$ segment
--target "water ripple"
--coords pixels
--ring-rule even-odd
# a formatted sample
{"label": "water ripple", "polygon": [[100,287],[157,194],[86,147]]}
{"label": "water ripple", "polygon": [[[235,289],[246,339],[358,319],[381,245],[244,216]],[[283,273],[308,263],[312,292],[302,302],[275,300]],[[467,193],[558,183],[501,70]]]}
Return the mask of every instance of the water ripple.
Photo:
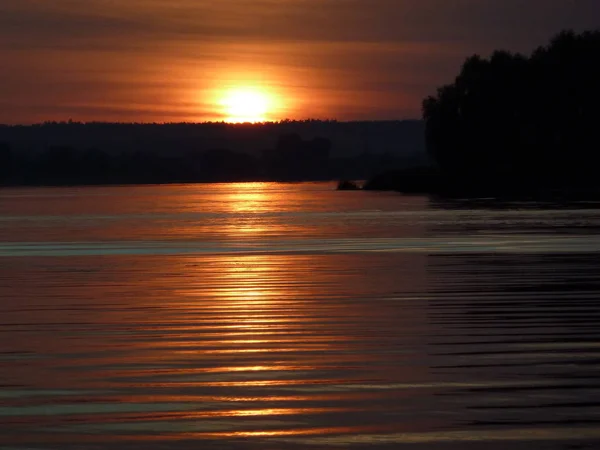
{"label": "water ripple", "polygon": [[589,205],[564,209],[527,205],[503,209],[439,204],[420,197],[332,192],[330,185],[268,185],[246,187],[221,185],[202,188],[191,186],[4,191],[0,236],[11,236],[0,245],[0,445],[16,449],[185,448],[295,449],[334,448],[499,449],[541,449],[596,448],[600,440],[600,339],[599,320],[600,212]]}

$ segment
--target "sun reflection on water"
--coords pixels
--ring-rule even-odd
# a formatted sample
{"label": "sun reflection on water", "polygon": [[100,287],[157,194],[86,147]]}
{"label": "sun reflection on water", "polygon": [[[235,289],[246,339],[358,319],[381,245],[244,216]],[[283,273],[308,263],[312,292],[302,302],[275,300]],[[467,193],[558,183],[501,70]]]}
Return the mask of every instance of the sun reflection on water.
{"label": "sun reflection on water", "polygon": [[265,217],[264,214],[276,212],[277,204],[282,200],[279,193],[271,188],[269,183],[237,183],[231,185],[226,194],[225,194],[227,209],[231,214],[231,220],[226,223],[223,231],[227,234],[230,239],[252,239],[267,235],[280,233],[282,230],[277,227],[275,222]]}
{"label": "sun reflection on water", "polygon": [[271,208],[271,204],[277,200],[278,195],[277,191],[269,190],[270,183],[233,183],[228,185],[228,192],[226,193],[224,201],[231,212],[265,212]]}

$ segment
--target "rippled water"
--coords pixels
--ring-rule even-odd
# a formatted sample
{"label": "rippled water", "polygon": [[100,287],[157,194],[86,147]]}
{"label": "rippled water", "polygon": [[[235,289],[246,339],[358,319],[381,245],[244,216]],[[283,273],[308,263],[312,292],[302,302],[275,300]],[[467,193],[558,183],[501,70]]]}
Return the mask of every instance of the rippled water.
{"label": "rippled water", "polygon": [[278,449],[282,448],[563,449],[600,448],[600,279],[600,210],[589,204],[557,205],[448,203],[387,193],[335,192],[330,184],[204,185],[0,190],[0,449],[158,449],[177,448]]}

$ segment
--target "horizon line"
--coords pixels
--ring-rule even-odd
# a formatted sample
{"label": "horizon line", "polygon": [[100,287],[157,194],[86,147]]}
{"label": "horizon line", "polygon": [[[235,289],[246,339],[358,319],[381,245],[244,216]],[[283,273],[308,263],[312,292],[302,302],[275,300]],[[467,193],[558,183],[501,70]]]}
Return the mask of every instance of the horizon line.
{"label": "horizon line", "polygon": [[316,119],[309,118],[305,119],[286,119],[274,121],[250,122],[205,121],[201,122],[190,122],[186,121],[178,122],[122,122],[100,121],[79,121],[67,120],[57,121],[51,120],[40,122],[11,124],[5,123],[0,123],[0,127],[36,127],[55,125],[136,125],[143,126],[152,125],[156,126],[165,125],[222,125],[236,127],[242,126],[246,127],[298,123],[311,123],[311,122],[348,124],[353,123],[379,123],[402,122],[416,122],[423,121],[423,118],[394,119],[377,119],[355,120],[321,119]]}

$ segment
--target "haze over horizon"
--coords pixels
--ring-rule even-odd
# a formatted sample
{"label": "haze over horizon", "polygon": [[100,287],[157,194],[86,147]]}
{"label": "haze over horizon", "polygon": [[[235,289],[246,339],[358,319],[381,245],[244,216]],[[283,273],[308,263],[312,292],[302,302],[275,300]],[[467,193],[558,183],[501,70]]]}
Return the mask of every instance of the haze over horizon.
{"label": "haze over horizon", "polygon": [[404,0],[222,0],[215,2],[204,0],[130,0],[125,3],[113,0],[4,0],[0,6],[0,123],[27,124],[51,120],[149,122],[253,121],[308,118],[350,120],[410,119],[420,117],[421,99],[454,77],[465,57],[474,53],[487,54],[498,48],[527,53],[564,28],[580,31],[597,27],[600,10],[598,0],[527,0],[458,0],[451,3],[440,0],[425,0],[418,4]]}

